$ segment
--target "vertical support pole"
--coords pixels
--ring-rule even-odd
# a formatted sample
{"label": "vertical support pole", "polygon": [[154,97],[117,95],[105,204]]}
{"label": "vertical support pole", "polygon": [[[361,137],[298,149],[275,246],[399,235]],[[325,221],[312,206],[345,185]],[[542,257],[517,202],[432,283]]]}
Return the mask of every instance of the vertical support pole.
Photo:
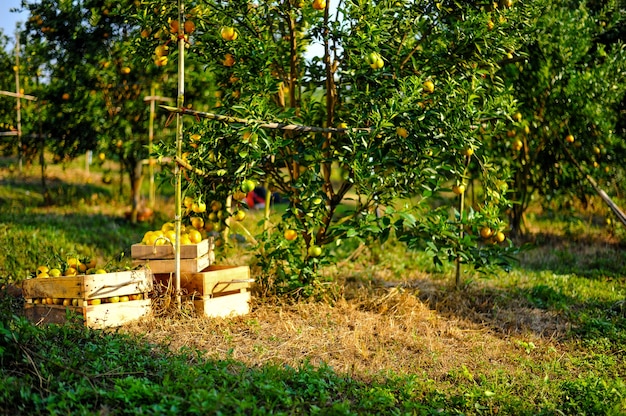
{"label": "vertical support pole", "polygon": [[270,224],[269,220],[270,220],[271,207],[272,195],[270,188],[271,184],[269,176],[267,176],[265,183],[266,194],[264,212],[264,229],[266,232],[269,228]]}
{"label": "vertical support pole", "polygon": [[148,164],[149,168],[149,207],[154,209],[155,203],[155,197],[154,174],[154,162],[152,154],[153,152],[154,130],[155,108],[155,87],[153,82],[151,86],[151,91],[150,95],[153,97],[150,101],[149,129],[149,144],[148,148],[149,152]]}
{"label": "vertical support pole", "polygon": [[90,173],[90,165],[92,162],[92,157],[93,153],[91,150],[87,150],[85,154],[85,175],[88,177]]}
{"label": "vertical support pole", "polygon": [[[459,217],[460,222],[459,237],[459,241],[463,240],[464,235],[463,224],[462,225],[464,213],[465,191],[460,194],[459,210],[460,218]],[[461,284],[461,263],[460,256],[457,254],[455,261],[455,288],[460,290]]]}
{"label": "vertical support pole", "polygon": [[[176,163],[174,168],[175,178],[175,204],[176,202],[175,227],[176,238],[175,245],[175,287],[177,299],[177,306],[181,308],[180,279],[180,243],[182,215],[182,174],[180,166]],[[178,84],[177,107],[181,109],[184,105],[184,54],[185,50],[184,25],[183,19],[184,13],[184,4],[183,0],[178,0],[178,19],[179,23],[178,40],[179,57],[178,64]],[[182,154],[183,122],[182,115],[179,111],[176,116],[176,158],[181,160]]]}
{"label": "vertical support pole", "polygon": [[228,244],[231,225],[233,221],[232,216],[233,212],[232,203],[233,198],[232,195],[228,195],[225,202],[225,209],[228,214],[225,220],[226,225],[222,233],[223,243],[225,246],[227,242]]}
{"label": "vertical support pole", "polygon": [[15,74],[15,80],[17,99],[16,97],[17,129],[18,153],[18,171],[22,173],[23,165],[22,137],[21,120],[21,109],[19,69],[20,62],[19,57],[20,52],[20,48],[19,31],[16,31],[15,56],[15,66],[14,70]]}
{"label": "vertical support pole", "polygon": [[[465,187],[460,194],[459,209],[459,223],[460,221],[459,230],[459,242],[463,240],[464,234],[464,228],[463,221],[464,217],[465,195]],[[455,288],[460,290],[461,284],[461,260],[458,252],[455,261],[456,270],[455,271]],[[467,176],[468,168],[471,161],[471,155],[467,155],[465,159],[465,166],[464,171],[462,177],[463,183],[465,186],[465,181]]]}

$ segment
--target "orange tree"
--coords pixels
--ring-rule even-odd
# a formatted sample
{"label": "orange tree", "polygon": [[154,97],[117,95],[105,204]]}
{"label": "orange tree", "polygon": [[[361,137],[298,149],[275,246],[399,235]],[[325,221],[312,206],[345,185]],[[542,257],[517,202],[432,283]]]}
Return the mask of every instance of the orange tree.
{"label": "orange tree", "polygon": [[[488,142],[493,155],[501,165],[510,167],[513,173],[512,198],[517,202],[510,211],[510,224],[514,233],[523,233],[523,216],[533,199],[539,196],[542,203],[563,206],[577,196],[585,203],[594,191],[584,177],[586,173],[592,175],[603,188],[615,195],[623,194],[624,173],[623,162],[626,152],[623,127],[623,110],[626,97],[626,52],[624,48],[624,12],[617,3],[554,1],[537,22],[537,30],[531,40],[523,49],[524,59],[512,59],[503,63],[502,76],[515,90],[515,95],[519,102],[519,112],[510,122],[506,132]],[[582,174],[575,165],[580,164]]]}
{"label": "orange tree", "polygon": [[[15,91],[14,67],[15,63],[14,57],[8,49],[8,39],[0,30],[0,90],[7,91]],[[16,128],[15,98],[7,96],[0,96],[0,132],[8,132]],[[15,137],[11,136],[0,136],[0,148],[4,154],[15,154]]]}
{"label": "orange tree", "polygon": [[[506,187],[507,170],[481,156],[481,138],[498,133],[506,120],[516,111],[513,96],[498,74],[500,60],[519,49],[542,6],[541,1],[461,4],[451,1],[349,1],[331,5],[321,0],[199,2],[184,2],[183,21],[179,21],[176,3],[152,0],[128,10],[149,35],[138,44],[136,56],[150,56],[149,63],[155,65],[167,50],[169,64],[177,59],[175,39],[188,35],[187,57],[204,65],[215,77],[212,113],[236,117],[225,122],[187,118],[184,139],[185,193],[191,200],[224,201],[231,195],[235,205],[244,205],[243,197],[253,182],[266,185],[290,201],[279,224],[270,224],[259,238],[258,263],[265,274],[261,283],[274,292],[311,293],[318,282],[317,270],[346,239],[386,238],[394,231],[411,247],[425,247],[438,262],[449,259],[482,266],[500,258],[506,248],[493,242],[504,235],[496,233],[505,228],[499,216],[502,208],[507,206]],[[477,166],[481,197],[465,210],[462,200],[470,166]],[[162,154],[173,154],[173,144],[163,143]],[[215,217],[225,218],[220,203]]]}
{"label": "orange tree", "polygon": [[[25,50],[32,50],[34,58],[28,59],[26,64],[28,69],[24,74],[32,79],[38,77],[42,80],[38,94],[41,105],[41,117],[42,129],[50,139],[47,144],[54,154],[56,161],[74,157],[96,147],[99,139],[104,133],[101,124],[94,122],[104,116],[103,103],[96,89],[96,76],[98,69],[98,62],[112,42],[112,21],[102,15],[102,6],[89,8],[87,4],[47,0],[37,3],[23,2],[22,6],[30,13],[25,30],[21,35]],[[85,14],[85,8],[90,11]]]}
{"label": "orange tree", "polygon": [[[125,2],[106,0],[88,0],[73,2],[46,0],[37,3],[23,2],[23,6],[30,14],[23,37],[27,58],[28,76],[41,80],[39,89],[41,130],[45,134],[47,146],[53,153],[55,162],[70,160],[88,150],[101,152],[118,161],[130,180],[132,216],[136,215],[141,177],[141,163],[147,156],[148,105],[142,99],[150,93],[150,85],[154,82],[162,82],[161,72],[134,69],[125,45],[140,33],[118,13]],[[31,146],[38,148],[41,140],[35,139]]]}

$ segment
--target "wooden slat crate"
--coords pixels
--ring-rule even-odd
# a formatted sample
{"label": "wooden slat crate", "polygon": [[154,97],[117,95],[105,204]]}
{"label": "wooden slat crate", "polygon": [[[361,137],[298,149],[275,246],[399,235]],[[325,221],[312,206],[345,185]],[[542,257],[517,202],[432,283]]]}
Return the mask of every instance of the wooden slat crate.
{"label": "wooden slat crate", "polygon": [[[131,245],[131,255],[133,259],[133,265],[138,266],[142,265],[148,268],[154,273],[171,273],[175,272],[175,261],[174,248],[170,245],[154,246],[138,244]],[[206,239],[197,244],[185,245],[180,245],[180,270],[183,272],[198,272],[203,270],[212,264],[214,256],[212,239]]]}
{"label": "wooden slat crate", "polygon": [[[209,317],[226,317],[234,315],[244,315],[249,313],[251,296],[250,289],[253,281],[250,277],[250,270],[248,266],[236,266],[212,265],[200,272],[181,272],[180,284],[186,298],[194,303],[195,308],[198,313]],[[155,281],[168,285],[168,279],[175,279],[174,273],[168,274],[155,274]]]}
{"label": "wooden slat crate", "polygon": [[[170,260],[155,259],[151,260],[133,260],[133,266],[143,266],[149,269],[154,273],[171,273],[175,272],[175,260]],[[207,254],[201,257],[186,259],[181,258],[180,263],[180,268],[181,272],[198,272],[208,267],[211,263],[210,256]]]}
{"label": "wooden slat crate", "polygon": [[85,325],[94,329],[99,329],[119,326],[138,319],[149,314],[151,310],[151,299],[144,299],[125,302],[98,304],[100,305],[76,306],[48,305],[27,303],[24,310],[25,316],[31,321],[35,323],[42,323],[47,324],[52,323],[61,324],[67,321],[68,311],[72,312],[82,317]]}
{"label": "wooden slat crate", "polygon": [[195,309],[198,314],[213,318],[218,317],[224,318],[232,316],[239,316],[248,314],[250,310],[251,293],[246,291],[215,297],[204,297],[194,298],[193,302]]}
{"label": "wooden slat crate", "polygon": [[66,320],[68,310],[83,316],[86,325],[95,328],[118,326],[145,315],[151,311],[151,303],[149,295],[153,288],[153,274],[147,269],[112,273],[57,277],[51,278],[37,278],[25,280],[22,285],[23,295],[26,301],[25,306],[25,315],[34,322],[49,323],[60,323]]}
{"label": "wooden slat crate", "polygon": [[[169,244],[157,246],[140,244],[133,244],[131,247],[131,255],[132,259],[140,260],[163,259],[175,259],[174,247]],[[209,240],[204,238],[199,244],[181,245],[180,248],[181,259],[191,259],[201,257],[209,253]]]}

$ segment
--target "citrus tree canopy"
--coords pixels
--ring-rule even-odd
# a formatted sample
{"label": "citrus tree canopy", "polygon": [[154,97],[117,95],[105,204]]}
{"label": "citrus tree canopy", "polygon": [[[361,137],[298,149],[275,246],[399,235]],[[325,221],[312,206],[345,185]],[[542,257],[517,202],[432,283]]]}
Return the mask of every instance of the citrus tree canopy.
{"label": "citrus tree canopy", "polygon": [[[487,224],[494,229],[505,229],[497,215],[508,202],[505,195],[507,172],[481,156],[482,138],[496,134],[516,110],[513,91],[498,74],[503,63],[522,58],[519,51],[542,8],[543,2],[466,3],[423,1],[353,1],[341,2],[267,1],[184,2],[181,14],[176,3],[156,0],[128,8],[144,32],[135,56],[143,56],[148,64],[164,67],[179,58],[176,43],[182,37],[186,43],[186,58],[200,63],[216,77],[211,111],[241,119],[234,123],[186,119],[183,161],[188,168],[185,192],[197,198],[224,201],[231,195],[241,202],[241,186],[247,179],[266,185],[290,201],[281,223],[272,225],[262,239],[259,261],[277,289],[288,291],[315,283],[317,266],[346,238],[386,238],[394,228],[413,246],[421,245],[422,235],[428,235],[428,247],[437,259],[457,258],[478,264],[485,262],[478,230]],[[481,193],[470,213],[456,218],[445,201],[457,206],[459,195],[444,199],[442,208],[432,209],[432,200],[451,190],[466,187],[468,164],[478,166]],[[264,128],[263,122],[315,127],[322,130]],[[299,238],[285,239],[285,230],[296,230]],[[174,153],[172,144],[162,149],[164,155]],[[459,240],[460,227],[471,232]]]}

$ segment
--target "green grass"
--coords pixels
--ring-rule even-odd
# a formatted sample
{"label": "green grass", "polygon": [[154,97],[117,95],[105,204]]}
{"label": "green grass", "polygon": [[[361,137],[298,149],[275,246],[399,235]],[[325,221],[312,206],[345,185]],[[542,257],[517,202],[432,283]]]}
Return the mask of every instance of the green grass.
{"label": "green grass", "polygon": [[[412,372],[391,363],[385,371],[364,373],[342,372],[323,363],[312,363],[304,359],[297,365],[263,361],[262,356],[272,347],[262,343],[263,330],[257,318],[215,325],[239,338],[246,333],[256,343],[259,360],[245,362],[227,354],[221,360],[199,347],[172,348],[173,339],[163,344],[151,340],[148,334],[134,336],[122,330],[92,331],[71,320],[65,325],[36,326],[21,317],[22,300],[0,293],[0,414],[202,414],[265,415],[286,414],[354,415],[358,414],[479,415],[618,415],[626,413],[626,279],[626,259],[619,235],[607,242],[603,226],[553,217],[532,219],[542,231],[511,272],[479,274],[465,266],[463,289],[453,290],[453,265],[435,266],[426,253],[408,250],[392,238],[382,246],[373,244],[352,260],[324,272],[341,283],[372,288],[372,305],[380,305],[381,280],[424,301],[443,323],[441,337],[463,332],[465,327],[455,326],[457,321],[472,321],[479,329],[472,343],[461,344],[467,350],[498,349],[496,361],[475,357],[464,350],[428,349],[426,344],[416,357],[426,356],[433,366],[456,362],[440,376],[429,368]],[[0,283],[20,280],[54,256],[77,253],[124,265],[129,259],[120,256],[154,224],[131,225],[123,218],[124,204],[120,204],[109,186],[90,184],[78,186],[58,181],[51,189],[57,205],[45,208],[37,182],[0,181]],[[348,257],[358,246],[350,242],[336,251],[339,261]],[[414,337],[436,342],[438,334],[428,339],[423,328],[414,328]],[[274,343],[285,342],[279,330],[267,337]],[[400,340],[389,339],[387,349]]]}
{"label": "green grass", "polygon": [[[544,351],[521,350],[518,374],[497,373],[497,377],[490,378],[471,373],[464,367],[450,373],[446,384],[418,375],[382,374],[368,382],[338,374],[329,366],[304,364],[298,368],[276,365],[249,366],[232,359],[220,360],[208,359],[198,350],[183,350],[173,353],[164,345],[154,345],[139,337],[131,337],[121,333],[89,330],[72,323],[40,329],[21,319],[14,318],[0,323],[0,355],[2,383],[0,387],[0,411],[4,414],[142,414],[166,415],[195,414],[272,415],[305,414],[370,415],[387,414],[504,414],[527,415],[535,414],[618,415],[624,410],[625,385],[618,375],[609,370],[615,364],[590,357],[576,364],[589,367],[581,376],[564,381],[553,381],[544,374],[568,372],[568,368],[555,368],[559,360],[553,360],[547,368],[538,367],[526,356]],[[536,393],[531,401],[524,398],[529,389]]]}

